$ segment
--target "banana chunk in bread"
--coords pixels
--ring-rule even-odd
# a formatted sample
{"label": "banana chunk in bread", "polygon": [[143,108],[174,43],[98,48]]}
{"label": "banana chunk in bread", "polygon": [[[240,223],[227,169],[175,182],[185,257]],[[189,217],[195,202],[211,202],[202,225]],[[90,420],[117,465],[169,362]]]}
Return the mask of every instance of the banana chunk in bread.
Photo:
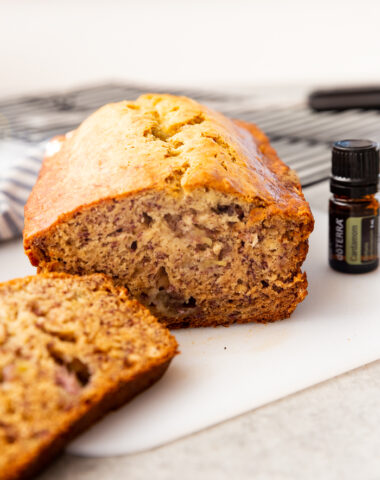
{"label": "banana chunk in bread", "polygon": [[54,140],[55,153],[45,158],[41,173],[25,208],[24,247],[33,265],[38,266],[40,272],[57,271],[79,274],[102,272],[111,276],[117,284],[127,287],[131,295],[147,306],[158,318],[170,327],[203,326],[255,321],[271,321],[288,317],[307,293],[307,280],[300,268],[307,254],[309,235],[313,228],[313,218],[296,176],[277,156],[263,133],[253,125],[231,120],[185,97],[149,94],[131,102],[126,101],[102,107],[71,134]]}
{"label": "banana chunk in bread", "polygon": [[117,408],[160,378],[176,353],[177,345],[173,336],[136,301],[129,299],[125,289],[118,288],[102,275],[94,275],[78,277],[55,273],[12,280],[0,285],[0,480],[11,480],[31,477],[63,448],[67,442],[112,409]]}

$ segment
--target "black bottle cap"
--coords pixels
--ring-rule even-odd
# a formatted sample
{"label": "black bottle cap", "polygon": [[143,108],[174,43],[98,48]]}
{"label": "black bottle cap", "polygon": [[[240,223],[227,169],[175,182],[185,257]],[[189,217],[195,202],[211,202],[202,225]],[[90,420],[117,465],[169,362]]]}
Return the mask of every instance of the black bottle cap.
{"label": "black bottle cap", "polygon": [[332,173],[330,185],[331,192],[345,196],[350,196],[354,197],[376,193],[377,189],[379,173],[379,152],[377,143],[369,140],[361,139],[348,139],[335,142],[332,151]]}

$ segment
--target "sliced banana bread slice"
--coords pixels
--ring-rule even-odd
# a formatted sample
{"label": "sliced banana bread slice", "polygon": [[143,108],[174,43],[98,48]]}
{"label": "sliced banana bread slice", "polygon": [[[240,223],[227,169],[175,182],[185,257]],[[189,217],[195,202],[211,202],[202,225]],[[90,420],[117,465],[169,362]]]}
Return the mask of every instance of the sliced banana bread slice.
{"label": "sliced banana bread slice", "polygon": [[120,406],[160,378],[177,352],[177,344],[173,336],[138,302],[130,299],[124,289],[115,287],[103,274],[78,277],[55,273],[17,279],[0,285],[0,480],[28,478],[34,474],[59,452],[71,439],[109,411]]}

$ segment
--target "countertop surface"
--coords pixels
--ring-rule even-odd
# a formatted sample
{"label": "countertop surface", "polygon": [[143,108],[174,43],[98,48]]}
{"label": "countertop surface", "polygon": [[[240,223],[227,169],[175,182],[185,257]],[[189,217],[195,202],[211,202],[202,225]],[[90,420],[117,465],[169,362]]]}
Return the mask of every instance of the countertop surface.
{"label": "countertop surface", "polygon": [[226,479],[253,480],[378,480],[380,476],[380,436],[379,432],[380,416],[379,402],[380,394],[380,361],[371,364],[201,432],[154,450],[124,457],[101,459],[88,459],[64,455],[42,476],[40,480],[92,480],[98,478],[104,480],[143,480],[147,479],[164,480],[174,479],[191,480],[222,480]]}
{"label": "countertop surface", "polygon": [[[216,479],[299,480],[376,480],[380,479],[380,407],[380,360],[260,408],[218,425],[159,448],[134,455],[101,459],[91,459],[64,455],[41,476],[41,480],[88,480],[96,478],[107,480],[125,478],[129,480],[156,479]],[[328,194],[328,186],[326,182],[307,189],[305,193],[313,208],[326,209]]]}

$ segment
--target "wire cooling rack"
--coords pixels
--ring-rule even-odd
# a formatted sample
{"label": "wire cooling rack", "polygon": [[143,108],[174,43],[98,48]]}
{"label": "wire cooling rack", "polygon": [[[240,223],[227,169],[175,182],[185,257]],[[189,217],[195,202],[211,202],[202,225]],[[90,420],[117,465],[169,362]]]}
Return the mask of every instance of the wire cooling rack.
{"label": "wire cooling rack", "polygon": [[368,138],[380,142],[380,114],[376,111],[349,110],[344,112],[314,112],[305,105],[293,105],[281,107],[258,108],[255,95],[240,92],[232,93],[213,92],[188,89],[162,89],[118,83],[107,84],[74,90],[60,94],[52,94],[45,96],[32,96],[0,101],[0,138],[12,139],[30,144],[38,144],[57,134],[66,132],[74,128],[93,111],[103,104],[126,99],[134,99],[139,95],[147,91],[156,92],[167,92],[189,96],[231,117],[257,123],[270,138],[280,157],[291,167],[296,170],[304,187],[327,179],[330,172],[330,152],[332,142],[338,139],[357,137]]}

